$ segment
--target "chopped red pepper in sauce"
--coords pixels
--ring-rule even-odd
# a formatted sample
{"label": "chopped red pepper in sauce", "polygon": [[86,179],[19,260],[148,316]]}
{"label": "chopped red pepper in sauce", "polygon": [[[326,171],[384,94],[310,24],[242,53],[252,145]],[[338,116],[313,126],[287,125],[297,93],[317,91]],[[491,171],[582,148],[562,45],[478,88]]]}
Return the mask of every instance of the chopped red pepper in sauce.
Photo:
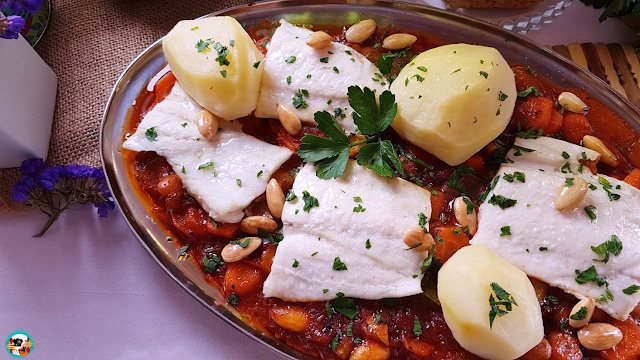
{"label": "chopped red pepper in sauce", "polygon": [[[432,191],[432,211],[429,229],[436,240],[435,263],[427,272],[423,281],[424,294],[404,298],[374,301],[355,299],[358,317],[354,320],[340,313],[328,313],[325,302],[294,303],[262,296],[262,285],[269,273],[277,245],[265,240],[259,249],[241,261],[217,266],[210,260],[203,264],[203,257],[213,254],[219,257],[222,248],[237,237],[244,236],[238,224],[213,223],[197,201],[183,188],[172,189],[163,196],[157,189],[158,183],[174,172],[165,159],[152,152],[123,151],[129,177],[149,211],[176,241],[177,246],[187,245],[191,259],[200,265],[207,280],[221,289],[229,301],[252,326],[281,340],[303,352],[322,358],[348,359],[357,346],[368,355],[360,358],[427,359],[476,359],[455,341],[433,296],[437,281],[437,269],[460,248],[469,244],[470,236],[457,224],[450,205],[453,199],[461,195],[460,186],[450,179],[456,177],[474,201],[487,187],[499,165],[500,146],[491,143],[463,164],[469,171],[457,171],[427,152],[406,142],[390,129],[383,135],[402,148],[401,159],[407,180]],[[599,172],[621,179],[636,187],[640,185],[640,151],[637,147],[638,134],[615,113],[583,90],[571,90],[590,107],[586,115],[563,111],[556,100],[562,90],[524,66],[513,65],[518,92],[534,85],[540,94],[518,99],[512,120],[499,139],[507,146],[512,145],[517,129],[542,128],[544,135],[557,137],[578,144],[586,134],[599,137],[620,160],[616,168],[600,163],[596,166]],[[640,317],[631,317],[625,322],[616,321],[598,310],[594,316],[598,321],[612,323],[622,330],[624,337],[621,343],[613,349],[595,352],[581,348],[576,335],[578,331],[567,324],[567,318],[576,300],[573,296],[539,282],[534,282],[542,309],[546,338],[551,347],[551,359],[634,359],[640,357]],[[265,141],[295,150],[305,134],[322,135],[316,127],[305,125],[297,135],[289,135],[276,120],[266,120],[248,116],[240,120],[246,133]],[[125,132],[132,133],[146,113],[169,93],[176,80],[169,72],[157,82],[152,92],[143,90],[132,108]],[[378,29],[375,35],[364,44],[348,44],[344,37],[342,28],[330,27],[329,31],[334,41],[346,43],[375,62],[385,50],[379,46],[384,36],[399,31],[395,28]],[[416,54],[447,42],[420,33],[412,32],[419,38],[404,57],[395,58],[392,73],[396,73]],[[302,160],[294,154],[273,176],[280,184],[285,193],[291,188],[298,168],[302,166]],[[274,29],[272,23],[264,23],[261,30],[249,31],[259,49],[266,51],[262,45],[267,43]],[[251,215],[268,215],[265,198],[261,195],[245,211]],[[540,358],[533,349],[524,359]],[[422,332],[415,332],[416,317]],[[424,162],[433,167],[425,169]]]}

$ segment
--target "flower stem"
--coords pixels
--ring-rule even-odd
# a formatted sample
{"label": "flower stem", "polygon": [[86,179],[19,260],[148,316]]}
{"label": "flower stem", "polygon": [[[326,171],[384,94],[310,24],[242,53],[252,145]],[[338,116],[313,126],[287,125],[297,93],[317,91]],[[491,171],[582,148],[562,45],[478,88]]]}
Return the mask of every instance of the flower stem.
{"label": "flower stem", "polygon": [[33,237],[38,238],[42,237],[51,226],[57,219],[68,207],[69,206],[66,206],[60,209],[56,208],[52,208],[51,214],[48,219],[47,221],[39,233],[33,236]]}

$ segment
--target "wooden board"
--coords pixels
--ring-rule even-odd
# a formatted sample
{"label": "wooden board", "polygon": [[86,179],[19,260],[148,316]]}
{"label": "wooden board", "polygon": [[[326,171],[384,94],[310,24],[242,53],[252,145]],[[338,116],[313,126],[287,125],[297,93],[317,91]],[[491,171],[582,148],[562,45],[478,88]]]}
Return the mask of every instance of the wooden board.
{"label": "wooden board", "polygon": [[614,43],[610,44],[594,43],[584,43],[582,44],[559,45],[551,47],[553,50],[572,60],[578,65],[590,71],[594,74],[608,83],[613,88],[640,108],[640,60],[639,56],[640,52],[632,43]]}

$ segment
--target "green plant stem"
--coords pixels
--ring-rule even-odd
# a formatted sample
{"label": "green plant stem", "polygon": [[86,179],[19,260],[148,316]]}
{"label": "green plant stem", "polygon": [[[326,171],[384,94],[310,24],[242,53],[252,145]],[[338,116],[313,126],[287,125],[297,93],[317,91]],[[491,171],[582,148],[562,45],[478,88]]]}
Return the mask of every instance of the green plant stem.
{"label": "green plant stem", "polygon": [[69,206],[69,204],[60,209],[58,208],[53,208],[49,217],[47,221],[39,233],[33,236],[33,237],[38,238],[42,237],[51,226],[57,219]]}

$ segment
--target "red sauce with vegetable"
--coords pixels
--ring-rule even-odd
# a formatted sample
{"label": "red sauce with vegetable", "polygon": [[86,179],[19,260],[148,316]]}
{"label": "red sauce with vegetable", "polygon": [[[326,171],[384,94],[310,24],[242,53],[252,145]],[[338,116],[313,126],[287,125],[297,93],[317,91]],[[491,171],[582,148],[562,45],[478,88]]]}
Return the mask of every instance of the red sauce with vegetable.
{"label": "red sauce with vegetable", "polygon": [[[252,326],[306,353],[322,358],[462,359],[477,359],[458,345],[447,326],[435,296],[438,268],[460,248],[469,244],[470,236],[457,224],[450,205],[466,189],[471,199],[476,199],[485,189],[497,170],[501,153],[512,145],[516,131],[541,128],[546,136],[560,137],[569,142],[580,143],[584,135],[592,135],[601,139],[618,158],[620,163],[616,168],[601,163],[597,164],[597,171],[621,179],[640,188],[640,150],[637,145],[638,134],[616,114],[584,91],[573,90],[590,108],[586,115],[563,111],[557,103],[558,94],[563,91],[525,66],[514,65],[518,92],[535,85],[541,95],[519,98],[510,124],[499,138],[456,168],[447,165],[432,155],[406,142],[390,129],[384,135],[402,148],[401,157],[407,180],[432,191],[430,231],[437,240],[434,265],[426,272],[423,282],[424,294],[404,298],[373,301],[355,299],[357,318],[352,319],[340,313],[328,311],[326,302],[295,303],[262,296],[262,285],[269,273],[276,246],[266,239],[259,249],[240,262],[222,264],[213,270],[202,261],[205,256],[218,255],[227,243],[243,235],[238,224],[213,223],[197,201],[189,195],[165,159],[152,152],[122,151],[130,178],[156,220],[166,227],[178,246],[187,246],[191,259],[200,265],[207,280],[223,291],[230,305],[235,307]],[[522,359],[542,359],[550,350],[552,359],[574,360],[583,359],[635,359],[640,357],[640,317],[631,317],[623,322],[613,319],[597,309],[593,321],[607,322],[619,327],[624,335],[622,342],[610,350],[594,352],[581,348],[576,336],[577,330],[566,324],[569,313],[577,301],[575,297],[537,281],[533,281],[542,309],[546,334],[545,341],[525,355]],[[259,119],[249,116],[240,120],[246,133],[265,141],[295,150],[304,134],[322,135],[317,128],[305,125],[297,135],[289,135],[276,120]],[[153,92],[142,91],[133,107],[125,132],[132,133],[146,113],[171,91],[175,78],[170,72],[157,82]],[[386,51],[377,45],[386,35],[400,31],[394,28],[381,29],[364,44],[348,44],[374,62]],[[394,58],[394,74],[416,54],[446,42],[413,31],[419,39],[404,56]],[[302,160],[295,155],[273,175],[285,192],[292,186],[297,168],[302,167]],[[273,30],[273,23],[264,23],[259,30],[249,31],[261,51]],[[250,215],[270,216],[263,194],[245,210]],[[328,28],[334,40],[346,43],[342,28]],[[415,317],[419,318],[419,327],[415,328]]]}

